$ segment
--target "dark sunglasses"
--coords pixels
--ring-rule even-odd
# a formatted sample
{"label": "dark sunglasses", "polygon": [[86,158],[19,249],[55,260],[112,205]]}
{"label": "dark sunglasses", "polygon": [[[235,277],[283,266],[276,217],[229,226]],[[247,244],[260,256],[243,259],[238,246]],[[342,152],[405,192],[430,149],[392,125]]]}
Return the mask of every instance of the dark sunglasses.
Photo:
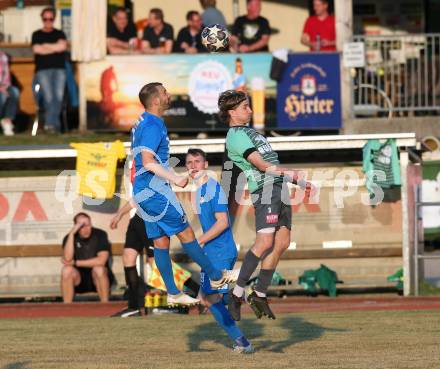
{"label": "dark sunglasses", "polygon": [[44,22],[45,21],[54,21],[54,18],[42,18]]}

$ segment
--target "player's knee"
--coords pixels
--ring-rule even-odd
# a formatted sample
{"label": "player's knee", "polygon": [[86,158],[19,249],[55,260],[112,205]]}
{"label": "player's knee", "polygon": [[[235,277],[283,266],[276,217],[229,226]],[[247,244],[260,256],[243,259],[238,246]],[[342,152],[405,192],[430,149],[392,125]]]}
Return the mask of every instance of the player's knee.
{"label": "player's knee", "polygon": [[75,269],[74,267],[69,265],[64,265],[61,272],[62,278],[64,280],[73,279],[75,274]]}
{"label": "player's knee", "polygon": [[127,248],[126,250],[125,248],[122,257],[123,261],[123,265],[126,267],[130,266],[134,266],[136,265],[137,253],[135,252],[126,252]]}
{"label": "player's knee", "polygon": [[96,266],[92,268],[92,275],[96,278],[101,278],[105,276],[107,276],[107,268],[103,266]]}
{"label": "player's knee", "polygon": [[182,243],[187,243],[192,241],[195,239],[195,235],[191,227],[187,226],[189,227],[187,227],[177,235],[179,239]]}

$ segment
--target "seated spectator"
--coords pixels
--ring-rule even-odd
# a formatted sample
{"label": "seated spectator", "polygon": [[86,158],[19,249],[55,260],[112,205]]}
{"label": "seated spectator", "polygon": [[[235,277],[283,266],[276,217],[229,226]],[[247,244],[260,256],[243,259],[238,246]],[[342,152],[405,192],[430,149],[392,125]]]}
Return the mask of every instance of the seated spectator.
{"label": "seated spectator", "polygon": [[61,126],[60,119],[60,115],[66,84],[65,53],[67,46],[66,36],[63,31],[54,28],[55,12],[54,8],[46,8],[41,12],[41,16],[43,23],[43,28],[32,33],[32,47],[35,58],[36,71],[35,80],[40,86],[40,93],[42,94],[45,112],[45,121],[44,130],[50,132],[60,132]]}
{"label": "seated spectator", "polygon": [[169,24],[164,22],[164,18],[162,10],[157,8],[154,8],[150,10],[148,21],[148,26],[144,30],[143,38],[142,43],[142,52],[148,54],[168,54],[172,52],[173,44],[173,27]]}
{"label": "seated spectator", "polygon": [[308,17],[305,23],[301,39],[301,43],[306,46],[310,47],[310,51],[336,51],[336,43],[335,20],[334,16],[329,14],[328,8],[329,6],[328,0],[313,0],[313,6],[315,15]]}
{"label": "seated spectator", "polygon": [[128,14],[125,8],[121,7],[116,9],[112,16],[111,21],[107,30],[107,46],[109,54],[127,54],[136,52],[137,40],[137,32],[134,23],[129,20]]}
{"label": "seated spectator", "polygon": [[231,46],[231,51],[244,53],[251,52],[269,51],[268,46],[271,31],[268,20],[260,15],[261,9],[261,0],[247,0],[247,14],[236,19],[234,23],[230,40]]}
{"label": "seated spectator", "polygon": [[225,27],[227,26],[226,23],[224,16],[221,11],[216,8],[216,0],[200,0],[200,3],[204,11],[203,12],[201,16],[202,18],[202,23],[207,26],[213,24],[217,24],[221,25]]}
{"label": "seated spectator", "polygon": [[72,303],[75,293],[98,292],[99,297],[101,302],[108,302],[111,282],[113,276],[109,267],[109,260],[111,253],[111,246],[106,232],[100,229],[92,227],[91,219],[88,214],[80,212],[73,219],[74,225],[70,231],[63,239],[63,252],[62,263],[64,264],[61,275],[61,282],[62,294],[64,303]]}
{"label": "seated spectator", "polygon": [[9,58],[4,52],[0,51],[0,122],[4,135],[9,136],[14,135],[14,130],[13,121],[15,118],[17,112],[19,101],[19,89],[11,85],[11,77],[9,67]]}
{"label": "seated spectator", "polygon": [[188,25],[179,31],[175,45],[176,49],[174,50],[177,52],[182,52],[190,54],[194,54],[200,52],[205,52],[206,50],[201,41],[202,23],[200,14],[196,11],[189,11],[186,16],[187,23]]}

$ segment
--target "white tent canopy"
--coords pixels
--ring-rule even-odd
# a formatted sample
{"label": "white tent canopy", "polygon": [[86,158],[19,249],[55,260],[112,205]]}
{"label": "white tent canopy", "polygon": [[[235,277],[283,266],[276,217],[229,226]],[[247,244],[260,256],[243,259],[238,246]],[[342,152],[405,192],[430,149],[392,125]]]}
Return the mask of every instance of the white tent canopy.
{"label": "white tent canopy", "polygon": [[103,59],[106,55],[106,34],[107,12],[107,0],[72,0],[72,59],[76,61],[86,62]]}

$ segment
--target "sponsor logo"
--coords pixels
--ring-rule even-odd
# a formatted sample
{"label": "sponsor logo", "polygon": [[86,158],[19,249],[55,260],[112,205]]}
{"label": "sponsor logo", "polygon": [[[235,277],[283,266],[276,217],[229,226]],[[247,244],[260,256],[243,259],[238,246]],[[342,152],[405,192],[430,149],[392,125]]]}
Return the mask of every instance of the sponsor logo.
{"label": "sponsor logo", "polygon": [[[333,113],[335,106],[335,100],[330,98],[320,98],[319,94],[329,91],[329,87],[326,81],[328,77],[326,72],[318,65],[311,63],[305,63],[294,69],[290,75],[292,79],[296,79],[296,83],[293,83],[290,87],[291,94],[286,97],[284,110],[291,120],[295,120],[302,115],[306,116],[315,115],[329,115]],[[305,69],[309,72],[301,76]]]}
{"label": "sponsor logo", "polygon": [[221,92],[232,88],[232,78],[230,73],[224,65],[216,61],[209,60],[200,63],[195,66],[190,75],[188,85],[189,96],[191,101],[197,109],[204,113],[211,114],[218,113],[218,97]]}
{"label": "sponsor logo", "polygon": [[278,222],[278,214],[267,214],[266,217],[266,223],[269,224],[274,224]]}

